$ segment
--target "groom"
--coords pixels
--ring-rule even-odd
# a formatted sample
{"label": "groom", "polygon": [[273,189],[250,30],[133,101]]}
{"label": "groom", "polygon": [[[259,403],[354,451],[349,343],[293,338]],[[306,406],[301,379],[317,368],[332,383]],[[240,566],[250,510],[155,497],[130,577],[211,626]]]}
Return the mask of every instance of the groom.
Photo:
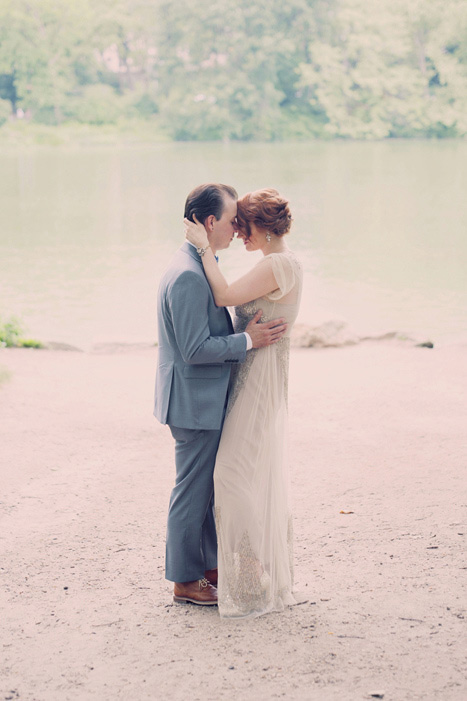
{"label": "groom", "polygon": [[[248,325],[245,333],[235,334],[227,309],[216,307],[210,287],[205,276],[201,259],[207,249],[198,249],[186,241],[177,252],[162,277],[158,295],[158,315],[159,345],[154,414],[162,424],[168,424],[175,441],[176,479],[169,506],[166,547],[166,578],[174,583],[174,601],[214,606],[217,602],[217,545],[213,507],[213,471],[226,405],[231,366],[245,360],[248,350],[269,345],[280,339],[286,328],[281,318],[261,325],[259,311]],[[236,232],[237,192],[231,187],[220,184],[205,184],[194,189],[186,200],[184,216],[193,221],[193,215],[205,226],[210,246],[214,253],[229,246]]]}

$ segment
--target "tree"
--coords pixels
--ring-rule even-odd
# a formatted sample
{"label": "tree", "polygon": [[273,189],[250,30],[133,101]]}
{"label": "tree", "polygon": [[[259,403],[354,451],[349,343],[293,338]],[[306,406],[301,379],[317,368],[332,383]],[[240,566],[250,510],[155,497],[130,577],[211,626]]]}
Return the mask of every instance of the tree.
{"label": "tree", "polygon": [[183,3],[169,0],[65,0],[0,0],[0,99],[9,100],[14,111],[19,105],[32,114],[33,120],[58,124],[66,119],[93,123],[116,122],[122,115],[155,118],[176,139],[276,139],[317,136],[352,138],[383,138],[397,136],[462,136],[467,134],[467,3],[463,0],[236,0],[187,0]]}
{"label": "tree", "polygon": [[[364,0],[341,0],[332,35],[324,41],[312,42],[308,50],[312,60],[300,66],[302,80],[300,84],[310,92],[310,104],[325,111],[327,119],[325,129],[330,135],[356,138],[423,135],[438,135],[440,129],[451,135],[466,134],[465,121],[466,72],[456,55],[460,48],[453,39],[456,33],[455,23],[462,18],[465,27],[465,10],[457,0],[449,3],[437,0],[426,3],[421,0],[380,0],[377,12],[368,12],[369,4]],[[450,51],[449,46],[456,46],[456,51]]]}
{"label": "tree", "polygon": [[66,0],[10,0],[2,4],[2,33],[0,55],[0,63],[3,72],[13,76],[18,105],[30,110],[40,119],[57,123],[62,121],[64,108],[69,94],[74,89],[76,82],[75,67],[89,52],[86,40],[89,25],[92,21],[92,12],[89,0],[82,0],[78,5]]}

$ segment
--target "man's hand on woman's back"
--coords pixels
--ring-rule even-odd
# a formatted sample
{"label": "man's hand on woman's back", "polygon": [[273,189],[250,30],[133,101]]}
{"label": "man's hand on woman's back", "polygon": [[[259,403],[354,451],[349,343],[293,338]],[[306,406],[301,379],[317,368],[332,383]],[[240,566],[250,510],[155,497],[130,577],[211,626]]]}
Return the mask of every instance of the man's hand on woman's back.
{"label": "man's hand on woman's back", "polygon": [[284,318],[279,318],[263,323],[260,322],[262,314],[262,310],[258,310],[253,318],[246,327],[245,332],[248,333],[252,341],[253,348],[259,348],[274,344],[282,338],[287,329],[287,325]]}

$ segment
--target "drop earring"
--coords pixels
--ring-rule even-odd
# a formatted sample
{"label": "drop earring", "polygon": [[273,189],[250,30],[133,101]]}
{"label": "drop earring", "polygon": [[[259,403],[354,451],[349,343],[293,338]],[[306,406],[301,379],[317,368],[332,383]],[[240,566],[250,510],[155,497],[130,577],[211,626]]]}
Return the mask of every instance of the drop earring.
{"label": "drop earring", "polygon": [[266,234],[266,239],[269,244],[271,240],[271,238],[272,238],[270,233],[268,231]]}

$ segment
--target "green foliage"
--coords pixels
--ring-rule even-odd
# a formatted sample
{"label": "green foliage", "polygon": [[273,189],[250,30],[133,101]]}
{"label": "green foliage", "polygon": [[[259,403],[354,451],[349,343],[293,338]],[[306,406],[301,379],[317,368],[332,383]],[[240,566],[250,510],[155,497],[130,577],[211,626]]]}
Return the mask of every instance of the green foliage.
{"label": "green foliage", "polygon": [[44,346],[40,341],[33,339],[21,339],[17,342],[19,347],[28,348],[39,349],[44,348]]}
{"label": "green foliage", "polygon": [[15,105],[16,101],[16,92],[14,82],[14,76],[6,74],[0,74],[0,99],[9,100],[11,104],[10,105],[10,113],[11,111],[11,107]]}
{"label": "green foliage", "polygon": [[152,95],[145,91],[144,91],[138,95],[135,95],[132,104],[133,109],[136,115],[141,117],[148,118],[159,112],[159,108],[155,99]]}
{"label": "green foliage", "polygon": [[0,345],[8,347],[17,346],[21,335],[22,335],[23,331],[22,327],[19,321],[16,317],[11,317],[6,321],[2,321],[0,318]]}
{"label": "green foliage", "polygon": [[7,120],[7,105],[25,110],[28,119],[48,126],[69,122],[96,125],[118,125],[122,119],[147,119],[178,140],[271,140],[291,138],[320,138],[455,137],[467,135],[467,3],[463,0],[380,0],[376,3],[360,0],[186,0],[182,3],[167,0],[0,0],[0,125]]}
{"label": "green foliage", "polygon": [[12,112],[11,103],[9,100],[1,99],[0,97],[0,126],[7,122],[10,117]]}
{"label": "green foliage", "polygon": [[296,47],[300,45],[300,32],[310,17],[310,7],[301,0],[290,0],[285,11],[283,3],[276,0],[239,0],[235,3],[219,0],[214,6],[205,2],[191,2],[188,6],[172,3],[166,4],[166,23],[178,30],[168,34],[162,48],[170,68],[161,81],[161,115],[171,127],[174,139],[250,139],[271,140],[282,137],[283,123],[283,110],[293,99],[293,81],[298,79],[293,70],[302,51]]}
{"label": "green foliage", "polygon": [[83,123],[100,125],[116,123],[122,111],[122,103],[124,98],[118,96],[113,88],[108,85],[99,84],[85,86],[81,91],[79,95],[75,95],[69,99],[64,108],[64,114],[71,120]]}
{"label": "green foliage", "polygon": [[44,347],[42,343],[33,339],[25,339],[21,337],[24,332],[22,325],[16,317],[11,317],[6,321],[2,321],[0,318],[0,347],[13,347],[36,348],[42,348]]}

